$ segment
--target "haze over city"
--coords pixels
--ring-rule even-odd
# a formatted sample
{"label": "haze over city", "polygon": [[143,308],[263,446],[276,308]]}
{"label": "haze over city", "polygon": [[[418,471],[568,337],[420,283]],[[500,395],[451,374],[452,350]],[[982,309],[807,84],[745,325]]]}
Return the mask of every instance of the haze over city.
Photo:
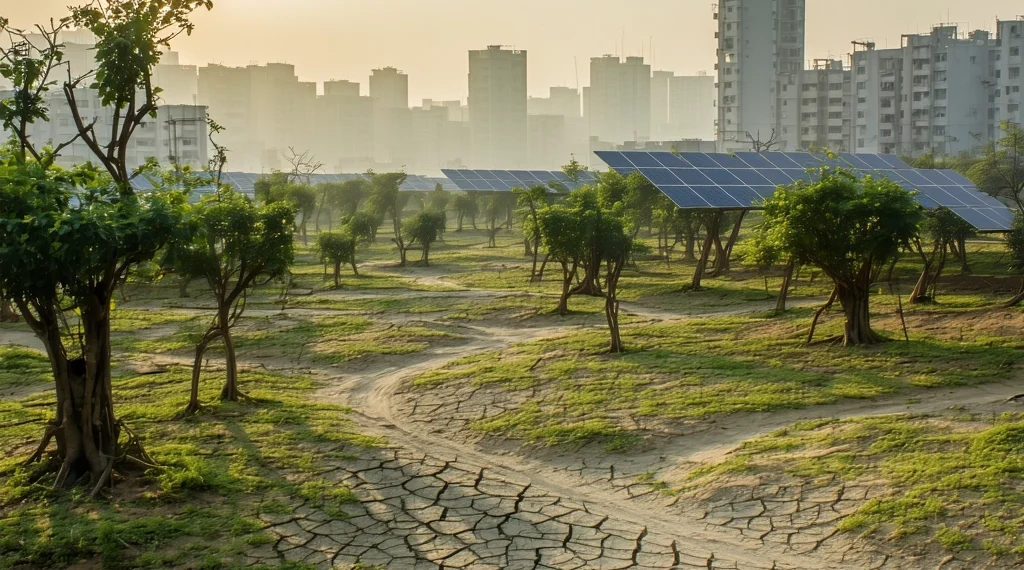
{"label": "haze over city", "polygon": [[[215,10],[195,14],[196,33],[173,44],[183,64],[202,65],[210,62],[239,67],[253,63],[284,62],[293,64],[301,81],[345,79],[364,83],[372,68],[395,66],[409,75],[410,101],[466,99],[467,51],[495,43],[529,51],[529,95],[546,97],[548,86],[577,87],[576,69],[581,87],[589,84],[589,58],[605,54],[641,55],[656,68],[683,74],[714,73],[716,41],[712,2],[700,0],[643,0],[629,4],[610,0],[521,0],[513,3],[490,0],[290,0],[215,0]],[[871,39],[881,48],[899,46],[900,34],[927,33],[933,24],[951,22],[966,30],[991,28],[996,18],[1012,19],[1024,11],[1020,2],[1013,0],[863,0],[851,5],[824,0],[807,1],[806,58],[843,57],[851,51],[851,39]],[[66,12],[67,0],[7,0],[1,11],[19,27]]]}

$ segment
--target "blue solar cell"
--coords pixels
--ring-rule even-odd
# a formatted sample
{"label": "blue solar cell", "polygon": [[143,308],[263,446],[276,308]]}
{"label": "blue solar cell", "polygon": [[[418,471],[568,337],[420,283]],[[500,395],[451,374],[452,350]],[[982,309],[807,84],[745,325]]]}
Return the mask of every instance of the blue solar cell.
{"label": "blue solar cell", "polygon": [[753,169],[738,169],[731,172],[745,184],[750,186],[765,185],[771,185],[772,183],[757,171]]}
{"label": "blue solar cell", "polygon": [[899,175],[912,184],[917,185],[923,185],[932,184],[932,182],[919,171],[909,169],[897,170]]}
{"label": "blue solar cell", "polygon": [[648,180],[657,186],[668,185],[675,185],[679,184],[679,181],[669,169],[663,168],[641,168],[640,171]]}
{"label": "blue solar cell", "polygon": [[771,168],[773,169],[759,169],[757,172],[766,178],[775,186],[792,184],[794,182],[794,178],[790,176],[787,172],[780,169]]}
{"label": "blue solar cell", "polygon": [[892,169],[889,163],[882,159],[880,155],[870,154],[860,154],[856,156],[869,167],[867,168],[878,170]]}
{"label": "blue solar cell", "polygon": [[[625,178],[638,171],[635,167],[617,167],[613,169]],[[581,178],[581,184],[591,183],[597,179],[595,178],[587,182],[586,182]]]}
{"label": "blue solar cell", "polygon": [[953,170],[941,170],[937,171],[940,172],[954,183],[960,186],[969,186],[973,187],[975,185],[971,181],[961,174]]}
{"label": "blue solar cell", "polygon": [[794,152],[792,153],[786,153],[790,159],[797,163],[801,167],[806,169],[809,168],[817,168],[822,166],[823,164],[821,159],[809,153],[801,152]]}
{"label": "blue solar cell", "polygon": [[745,206],[729,194],[726,190],[716,186],[692,186],[693,191],[706,200],[712,207],[732,209]]}
{"label": "blue solar cell", "polygon": [[761,154],[752,152],[741,152],[734,155],[750,167],[758,169],[765,168],[772,168],[775,166],[763,156]]}
{"label": "blue solar cell", "polygon": [[615,151],[596,151],[595,154],[611,168],[624,167],[632,167],[632,163],[623,153]]}
{"label": "blue solar cell", "polygon": [[919,193],[915,198],[918,203],[923,207],[930,210],[939,208],[942,205],[927,195],[923,193]]}
{"label": "blue solar cell", "polygon": [[513,170],[508,173],[513,176],[517,181],[531,185],[537,184],[541,181],[529,171]]}
{"label": "blue solar cell", "polygon": [[682,183],[693,186],[712,185],[713,183],[709,178],[696,169],[671,169],[671,171]]}
{"label": "blue solar cell", "polygon": [[709,203],[698,195],[695,191],[686,186],[669,185],[658,188],[680,208],[701,208],[705,209],[709,207]]}
{"label": "blue solar cell", "polygon": [[634,165],[640,168],[657,168],[663,165],[649,153],[643,152],[634,152],[626,155]]}
{"label": "blue solar cell", "polygon": [[739,179],[728,170],[721,168],[703,168],[699,170],[716,184],[718,185],[739,186],[744,184]]}
{"label": "blue solar cell", "polygon": [[749,207],[761,202],[762,198],[756,191],[749,187],[743,186],[732,186],[722,188],[744,206]]}
{"label": "blue solar cell", "polygon": [[888,164],[890,168],[899,169],[907,169],[911,167],[908,165],[897,156],[895,155],[889,155],[883,154],[881,155],[877,155],[880,159]]}
{"label": "blue solar cell", "polygon": [[459,188],[466,191],[477,190],[476,186],[468,180],[461,178],[454,181]]}
{"label": "blue solar cell", "polygon": [[973,207],[984,207],[988,205],[978,192],[959,186],[943,186],[942,188],[956,199],[966,205]]}
{"label": "blue solar cell", "polygon": [[852,167],[861,170],[869,170],[873,168],[863,159],[861,155],[857,155],[848,153],[844,153],[839,156]]}
{"label": "blue solar cell", "polygon": [[681,153],[682,158],[684,159],[696,168],[715,168],[719,167],[718,163],[708,155],[703,153]]}
{"label": "blue solar cell", "polygon": [[962,203],[940,187],[931,185],[920,186],[918,190],[920,196],[925,196],[941,206],[962,206]]}
{"label": "blue solar cell", "polygon": [[662,152],[651,153],[651,155],[664,166],[670,168],[692,168],[693,166],[687,161],[680,156],[672,153]]}
{"label": "blue solar cell", "polygon": [[916,171],[926,178],[930,183],[941,186],[952,185],[959,185],[953,182],[940,171],[936,170],[923,169]]}
{"label": "blue solar cell", "polygon": [[512,183],[516,182],[516,177],[507,171],[500,170],[498,171],[494,171],[495,176],[500,180]]}
{"label": "blue solar cell", "polygon": [[745,162],[734,156],[727,154],[713,154],[708,156],[712,158],[717,164],[723,168],[730,169],[739,169],[748,168],[748,166]]}
{"label": "blue solar cell", "polygon": [[982,211],[969,208],[950,208],[954,213],[978,229],[985,231],[996,231],[1006,229],[1004,224],[985,215]]}
{"label": "blue solar cell", "polygon": [[772,186],[752,186],[751,189],[755,191],[762,199],[770,199],[775,193],[778,187]]}
{"label": "blue solar cell", "polygon": [[801,169],[783,169],[783,172],[788,176],[792,178],[794,183],[795,181],[802,180],[809,183],[813,181],[813,177],[808,171]]}
{"label": "blue solar cell", "polygon": [[784,153],[764,153],[762,156],[778,168],[803,168],[801,165],[795,162]]}
{"label": "blue solar cell", "polygon": [[[555,179],[561,182],[566,183],[571,183],[572,179],[568,175],[563,172],[559,171],[554,171],[551,173]],[[582,177],[579,178],[582,179]]]}

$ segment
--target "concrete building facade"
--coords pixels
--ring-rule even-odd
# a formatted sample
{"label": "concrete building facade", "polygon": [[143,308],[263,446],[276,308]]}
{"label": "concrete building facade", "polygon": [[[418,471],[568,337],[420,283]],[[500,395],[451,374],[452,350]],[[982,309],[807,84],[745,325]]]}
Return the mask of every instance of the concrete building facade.
{"label": "concrete building facade", "polygon": [[475,168],[518,168],[524,166],[527,161],[527,52],[523,50],[504,49],[500,46],[493,45],[484,50],[469,51],[469,119],[473,153],[470,164]]}
{"label": "concrete building facade", "polygon": [[999,110],[996,102],[1000,100],[999,43],[989,32],[978,30],[963,36],[955,25],[939,25],[928,34],[904,35],[901,48],[878,50],[871,44],[863,44],[853,55],[854,86],[851,99],[854,113],[854,126],[850,136],[850,148],[856,152],[893,153],[914,156],[929,153],[942,157],[975,151],[994,136]]}
{"label": "concrete building facade", "polygon": [[852,115],[850,101],[852,90],[850,70],[846,68],[842,60],[819,59],[814,61],[812,68],[795,73],[782,74],[780,85],[780,106],[778,136],[779,145],[776,150],[817,150],[848,151],[850,147],[849,141],[852,125]]}
{"label": "concrete building facade", "polygon": [[645,141],[651,139],[652,112],[651,108],[652,96],[651,67],[640,57],[628,57],[624,59],[610,55],[590,59],[590,87],[587,93],[586,110],[590,136],[600,140],[618,144],[627,141]]}
{"label": "concrete building facade", "polygon": [[721,0],[714,15],[718,23],[717,83],[718,91],[718,141],[722,150],[741,150],[750,148],[749,136],[765,142],[780,128],[780,78],[785,74],[797,74],[804,69],[806,0]]}

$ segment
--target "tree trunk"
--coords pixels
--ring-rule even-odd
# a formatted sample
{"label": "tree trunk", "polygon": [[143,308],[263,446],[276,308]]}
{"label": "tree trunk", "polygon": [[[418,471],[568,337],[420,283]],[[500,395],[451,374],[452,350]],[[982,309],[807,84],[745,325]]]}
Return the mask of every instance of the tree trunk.
{"label": "tree trunk", "polygon": [[695,253],[696,235],[695,231],[690,230],[686,232],[685,239],[685,244],[684,261],[693,262],[696,258]]}
{"label": "tree trunk", "polygon": [[202,366],[202,361],[210,343],[220,336],[220,332],[219,325],[207,331],[196,347],[196,353],[192,371],[190,399],[185,411],[189,414],[195,414],[200,410],[201,406],[199,399],[199,388]]}
{"label": "tree trunk", "polygon": [[838,298],[843,308],[845,317],[843,342],[843,346],[850,346],[872,344],[876,344],[879,340],[870,327],[869,294],[868,287],[861,283],[852,283],[838,286]]}
{"label": "tree trunk", "polygon": [[562,288],[557,311],[558,315],[566,315],[568,312],[568,302],[570,294],[571,285],[575,277],[578,268],[574,265],[571,271],[567,263],[562,262],[563,277]]}
{"label": "tree trunk", "polygon": [[463,231],[463,225],[464,213],[460,211],[457,214],[457,227],[455,231],[459,232]]}
{"label": "tree trunk", "polygon": [[713,235],[717,234],[718,228],[717,218],[720,214],[715,214],[711,219],[707,221],[707,232],[697,264],[691,285],[692,290],[697,291],[702,289],[702,281],[711,251],[714,244]]}
{"label": "tree trunk", "polygon": [[788,296],[795,268],[795,261],[791,259],[787,264],[784,271],[782,284],[779,293],[775,310],[776,314],[780,314],[786,311]]}
{"label": "tree trunk", "polygon": [[228,307],[222,307],[220,316],[221,332],[225,350],[226,376],[226,381],[220,396],[221,400],[228,401],[237,402],[244,396],[239,389],[238,384],[237,358],[229,324]]}
{"label": "tree trunk", "polygon": [[179,298],[188,298],[188,287],[193,279],[179,276]]}
{"label": "tree trunk", "polygon": [[607,295],[605,301],[605,313],[609,328],[610,336],[610,345],[609,352],[613,354],[624,352],[624,347],[621,338],[619,327],[618,318],[619,304],[617,300],[617,285],[622,268],[626,260],[623,258],[609,264],[609,268],[606,280]]}
{"label": "tree trunk", "polygon": [[924,268],[914,289],[910,296],[909,302],[912,304],[917,304],[926,303],[931,300],[928,296],[928,292],[931,283],[930,279],[931,273],[931,263],[929,262]]}
{"label": "tree trunk", "polygon": [[429,245],[424,243],[423,248],[421,261],[425,267],[429,267]]}
{"label": "tree trunk", "polygon": [[353,256],[349,261],[352,269],[355,276],[359,276],[359,275],[356,262],[354,255]]}
{"label": "tree trunk", "polygon": [[745,217],[746,211],[741,211],[739,216],[734,226],[727,243],[723,246],[720,237],[716,231],[714,244],[716,249],[715,261],[712,270],[709,274],[709,277],[718,277],[729,272],[731,268],[730,260],[732,252],[739,235],[742,223]]}
{"label": "tree trunk", "polygon": [[966,238],[960,236],[957,241],[958,255],[960,263],[960,275],[967,275],[971,273],[971,270],[968,264],[967,257],[966,242]]}
{"label": "tree trunk", "polygon": [[549,254],[546,255],[542,263],[540,268],[537,273],[536,282],[542,282],[543,278],[546,268],[546,266],[549,260]]}
{"label": "tree trunk", "polygon": [[335,288],[340,287],[340,283],[341,261],[337,259],[334,264],[334,270],[333,275]]}

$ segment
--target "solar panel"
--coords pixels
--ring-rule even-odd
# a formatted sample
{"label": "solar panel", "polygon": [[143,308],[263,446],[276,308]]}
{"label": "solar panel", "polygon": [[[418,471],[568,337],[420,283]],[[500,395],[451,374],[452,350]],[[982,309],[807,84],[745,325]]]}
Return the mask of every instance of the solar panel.
{"label": "solar panel", "polygon": [[846,167],[861,176],[884,177],[915,193],[917,201],[927,209],[946,207],[982,231],[1008,231],[1012,225],[1013,214],[999,201],[981,192],[966,178],[954,171],[914,169],[895,156],[871,154],[843,154],[836,156],[820,156],[805,152],[738,153],[734,154],[598,151],[594,153],[619,174],[626,176],[638,171],[682,209],[757,209],[761,201],[771,197],[778,185],[788,185],[800,180],[812,183],[816,168],[827,167]]}
{"label": "solar panel", "polygon": [[572,190],[584,185],[592,184],[596,179],[595,173],[586,171],[580,173],[579,182],[575,183],[562,171],[492,170],[463,170],[443,169],[442,173],[459,189],[465,191],[506,192],[516,188],[528,188],[542,184],[555,188],[563,187],[567,190]]}

